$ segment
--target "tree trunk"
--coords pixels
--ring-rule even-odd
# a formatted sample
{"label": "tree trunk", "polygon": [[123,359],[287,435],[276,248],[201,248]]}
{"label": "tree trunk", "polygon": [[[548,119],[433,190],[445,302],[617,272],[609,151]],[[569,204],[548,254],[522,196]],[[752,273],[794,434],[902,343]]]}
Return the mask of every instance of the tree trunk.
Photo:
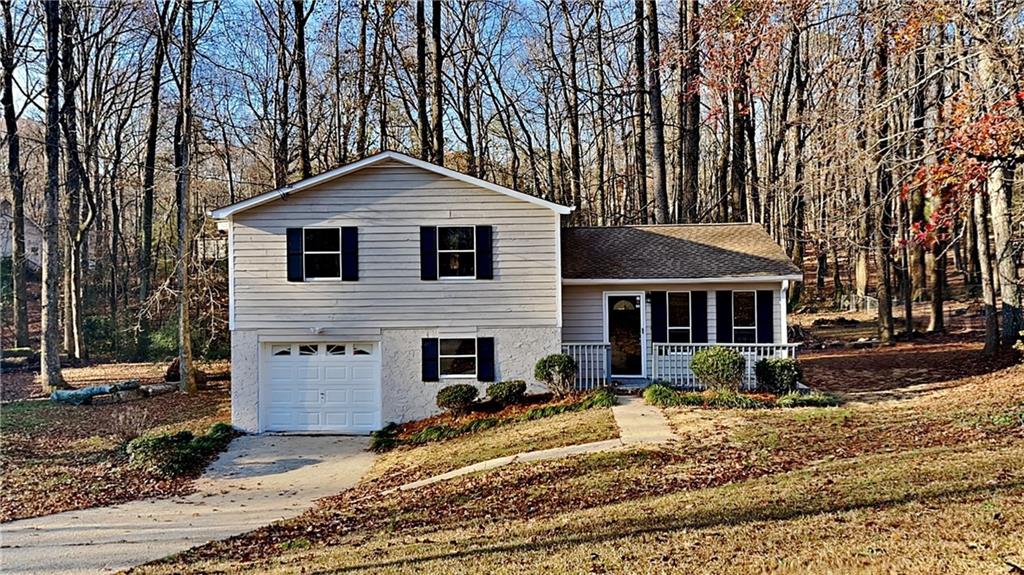
{"label": "tree trunk", "polygon": [[647,164],[646,124],[645,101],[647,89],[644,71],[646,67],[644,32],[644,0],[634,0],[634,21],[635,25],[634,48],[634,61],[636,84],[633,136],[635,147],[635,158],[636,188],[640,223],[644,224],[648,223]]}
{"label": "tree trunk", "polygon": [[746,183],[747,167],[746,156],[748,152],[746,139],[747,133],[746,124],[748,112],[746,71],[745,66],[740,69],[740,75],[733,90],[732,101],[732,134],[731,138],[732,152],[730,183],[730,221],[747,221],[747,196]]}
{"label": "tree trunk", "polygon": [[189,394],[197,393],[197,383],[193,367],[191,340],[190,296],[191,232],[190,198],[192,117],[192,75],[194,48],[193,39],[193,9],[192,0],[183,0],[181,65],[180,76],[180,100],[179,119],[180,129],[177,140],[176,166],[177,216],[178,239],[177,244],[177,277],[179,289],[178,299],[179,351],[180,388]]}
{"label": "tree trunk", "polygon": [[685,61],[683,79],[685,118],[681,169],[683,174],[682,195],[682,222],[697,223],[697,202],[699,186],[700,106],[700,96],[697,83],[699,79],[700,71],[699,31],[698,20],[699,0],[680,0],[680,5],[688,4],[688,10],[680,24],[685,26],[685,45],[680,47],[680,53],[685,55]]}
{"label": "tree trunk", "polygon": [[607,211],[608,205],[606,174],[606,159],[608,151],[608,131],[605,93],[606,89],[606,65],[604,49],[604,5],[603,0],[595,0],[595,12],[597,67],[597,126],[596,158],[597,182],[597,225],[602,226],[607,225],[608,217]]}
{"label": "tree trunk", "polygon": [[[795,87],[795,109],[794,164],[793,185],[789,231],[791,246],[790,259],[802,270],[805,251],[806,208],[805,187],[805,145],[807,136],[805,115],[807,99],[808,68],[807,59],[808,55],[805,43],[798,34],[793,48],[797,51],[794,71]],[[794,303],[799,302],[802,295],[802,282],[795,282],[791,287],[790,301]]]}
{"label": "tree trunk", "polygon": [[890,164],[889,118],[886,103],[888,99],[888,38],[884,21],[876,43],[877,53],[875,75],[877,82],[877,104],[880,108],[877,128],[876,165],[876,191],[875,204],[878,212],[874,243],[876,262],[881,278],[877,291],[880,338],[883,343],[891,343],[894,337],[894,323],[892,311],[891,246],[892,210],[892,178]]}
{"label": "tree trunk", "polygon": [[153,65],[150,76],[150,89],[142,188],[143,195],[142,220],[142,236],[140,249],[139,290],[139,303],[140,307],[138,333],[136,343],[136,359],[141,360],[148,357],[150,341],[150,325],[147,307],[153,275],[153,227],[155,170],[159,124],[160,95],[162,71],[165,55],[166,38],[165,31],[176,21],[177,3],[170,0],[165,0],[160,12],[160,25],[156,28],[157,39],[154,54]]}
{"label": "tree trunk", "polygon": [[1000,341],[1000,337],[996,304],[996,293],[993,281],[993,270],[991,249],[989,243],[989,213],[985,194],[977,193],[974,196],[974,213],[978,239],[978,259],[982,292],[982,301],[984,309],[985,329],[984,346],[983,350],[985,355],[992,355],[997,351]]}
{"label": "tree trunk", "polygon": [[5,127],[7,132],[8,172],[12,193],[12,209],[13,231],[12,238],[13,322],[15,330],[15,347],[29,347],[26,264],[25,250],[24,180],[25,175],[20,162],[20,142],[13,98],[13,80],[15,69],[15,53],[16,49],[11,0],[1,0],[0,5],[3,11],[4,23],[4,32],[2,58],[3,78],[3,90],[2,99]]}
{"label": "tree trunk", "polygon": [[563,0],[561,4],[564,17],[568,48],[568,92],[566,100],[568,111],[570,146],[570,188],[572,199],[572,204],[578,208],[582,205],[582,151],[580,127],[580,118],[579,89],[577,70],[578,61],[577,46],[577,41],[567,2]]}
{"label": "tree trunk", "polygon": [[431,156],[430,143],[430,132],[428,120],[426,76],[426,34],[425,11],[425,0],[416,0],[415,28],[416,32],[416,91],[419,158],[423,160],[429,160]]}
{"label": "tree trunk", "polygon": [[[914,52],[914,79],[916,87],[913,96],[912,108],[913,154],[912,161],[919,162],[923,161],[925,152],[925,102],[928,85],[925,68],[925,47],[922,37],[920,46]],[[907,243],[909,273],[912,290],[911,297],[913,301],[922,301],[926,288],[927,273],[924,247],[918,242]],[[925,201],[923,186],[915,186],[909,197],[910,225],[922,230],[925,223]]]}
{"label": "tree trunk", "polygon": [[658,27],[657,0],[646,0],[648,31],[648,70],[649,98],[651,113],[651,134],[652,160],[654,164],[652,183],[655,203],[655,222],[660,224],[669,223],[669,207],[666,176],[666,163],[660,67],[661,63],[660,43]]}
{"label": "tree trunk", "polygon": [[441,16],[442,4],[441,0],[432,0],[432,39],[433,61],[433,141],[434,163],[440,166],[444,166],[444,148],[443,111],[444,107],[442,70],[443,60],[441,22]]}
{"label": "tree trunk", "polygon": [[362,0],[359,2],[360,24],[359,39],[357,48],[359,63],[357,71],[357,84],[359,102],[356,143],[357,155],[360,159],[367,156],[367,128],[369,108],[369,99],[366,87],[367,49],[367,32],[369,16],[369,0]]}
{"label": "tree trunk", "polygon": [[43,281],[41,297],[42,312],[41,357],[41,379],[44,392],[68,387],[63,379],[60,366],[59,297],[60,291],[61,263],[59,253],[59,177],[60,165],[59,102],[59,40],[61,28],[60,16],[61,4],[60,0],[43,3],[46,25],[46,141],[47,183],[44,196],[45,212],[45,223],[43,227]]}
{"label": "tree trunk", "polygon": [[299,131],[300,162],[301,176],[304,179],[312,176],[310,152],[310,134],[308,108],[308,84],[306,60],[306,46],[305,29],[307,18],[305,11],[304,0],[293,0],[295,19],[295,61],[298,87],[297,100]]}

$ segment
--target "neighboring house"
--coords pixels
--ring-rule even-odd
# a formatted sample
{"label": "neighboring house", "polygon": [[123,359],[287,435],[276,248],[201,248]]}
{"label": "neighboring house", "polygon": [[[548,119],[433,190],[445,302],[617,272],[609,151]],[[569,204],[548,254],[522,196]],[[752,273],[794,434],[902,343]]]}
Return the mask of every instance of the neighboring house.
{"label": "neighboring house", "polygon": [[526,379],[533,387],[533,366],[540,357],[565,350],[580,362],[580,385],[639,384],[655,379],[692,384],[687,364],[695,349],[715,342],[741,344],[752,365],[756,357],[791,353],[786,341],[785,293],[789,282],[799,280],[799,273],[769,236],[754,224],[562,229],[560,218],[572,209],[393,152],[384,153],[211,212],[228,234],[233,424],[246,431],[301,431],[367,433],[393,421],[408,421],[436,413],[435,396],[440,387],[454,383],[485,384],[506,379]]}
{"label": "neighboring house", "polygon": [[[41,228],[26,216],[25,221],[25,260],[27,268],[33,271],[41,270],[42,262],[42,244],[43,238]],[[12,206],[9,200],[5,199],[0,202],[0,258],[10,258],[13,254],[14,222]]]}

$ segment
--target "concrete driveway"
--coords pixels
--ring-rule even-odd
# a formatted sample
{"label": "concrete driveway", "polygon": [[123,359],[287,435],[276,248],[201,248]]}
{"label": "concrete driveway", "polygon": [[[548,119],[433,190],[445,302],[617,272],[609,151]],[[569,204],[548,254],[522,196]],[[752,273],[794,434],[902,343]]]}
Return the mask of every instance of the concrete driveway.
{"label": "concrete driveway", "polygon": [[217,459],[198,482],[198,492],[186,497],[132,502],[114,506],[69,512],[0,524],[0,572],[7,574],[71,574],[117,571],[160,558],[213,540],[227,538],[279,520],[296,516],[311,506],[316,499],[335,494],[355,485],[372,464],[373,454],[366,451],[367,438],[319,436],[243,436],[233,441],[226,452]]}

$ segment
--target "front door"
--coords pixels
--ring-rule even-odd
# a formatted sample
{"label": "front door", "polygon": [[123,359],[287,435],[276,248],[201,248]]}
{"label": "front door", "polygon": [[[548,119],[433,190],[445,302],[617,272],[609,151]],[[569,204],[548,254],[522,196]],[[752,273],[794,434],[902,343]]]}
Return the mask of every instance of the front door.
{"label": "front door", "polygon": [[644,297],[642,292],[632,293],[606,294],[607,340],[610,344],[611,366],[611,376],[616,377],[643,377],[645,372],[643,342],[644,306]]}

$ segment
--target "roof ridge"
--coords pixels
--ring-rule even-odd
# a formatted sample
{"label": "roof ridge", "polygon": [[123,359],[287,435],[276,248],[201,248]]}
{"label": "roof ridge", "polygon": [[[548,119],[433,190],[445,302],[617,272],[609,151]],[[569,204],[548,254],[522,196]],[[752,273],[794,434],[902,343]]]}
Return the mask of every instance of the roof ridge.
{"label": "roof ridge", "polygon": [[619,229],[642,228],[677,228],[688,227],[692,228],[703,227],[723,227],[738,226],[763,228],[762,224],[750,222],[709,222],[707,223],[692,223],[670,224],[640,224],[618,225],[594,226],[567,226],[562,229]]}

